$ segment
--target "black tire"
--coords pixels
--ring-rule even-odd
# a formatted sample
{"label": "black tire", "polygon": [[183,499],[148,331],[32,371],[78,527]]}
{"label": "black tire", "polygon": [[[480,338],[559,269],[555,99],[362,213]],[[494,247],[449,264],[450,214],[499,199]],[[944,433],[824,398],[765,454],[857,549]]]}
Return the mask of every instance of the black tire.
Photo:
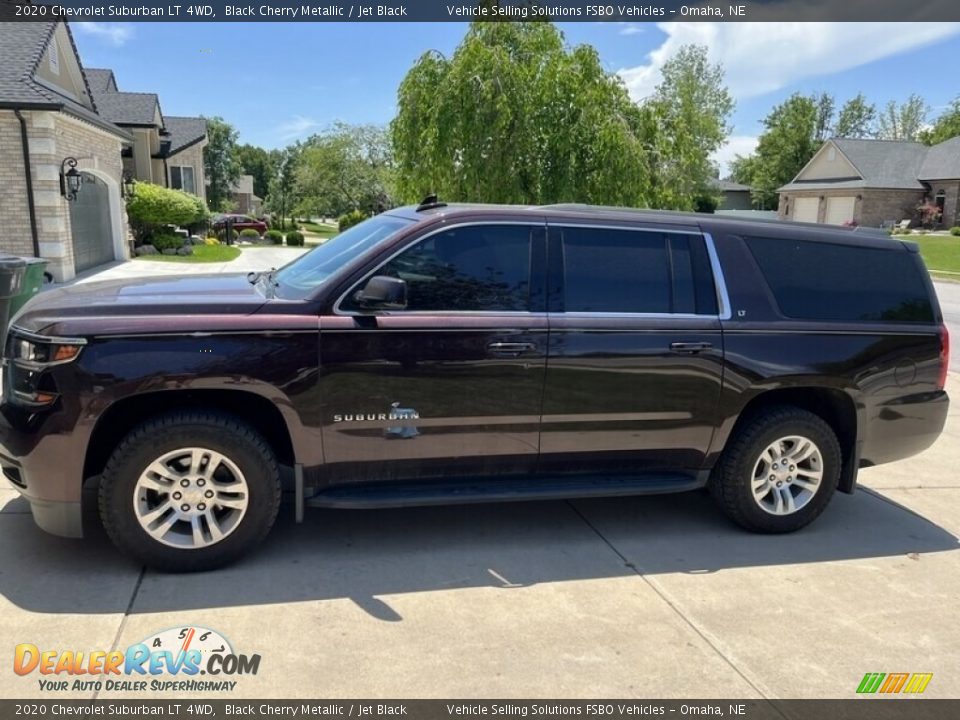
{"label": "black tire", "polygon": [[[764,409],[748,420],[730,440],[711,477],[709,488],[715,500],[726,515],[737,524],[751,531],[763,533],[783,533],[795,531],[809,524],[821,514],[836,491],[841,467],[841,451],[836,435],[828,424],[820,417],[810,412],[791,406],[777,406]],[[775,515],[763,509],[753,495],[751,484],[761,453],[779,439],[789,436],[801,436],[813,441],[822,456],[822,478],[818,488],[804,505],[790,514]]]}
{"label": "black tire", "polygon": [[[277,516],[281,492],[277,462],[271,449],[262,436],[242,421],[229,415],[204,411],[182,411],[157,416],[132,430],[114,450],[102,474],[99,490],[99,512],[106,532],[120,550],[152,568],[176,573],[209,570],[229,563],[248,552],[265,539]],[[134,497],[138,479],[150,463],[164,455],[185,447],[203,447],[223,455],[243,473],[249,495],[245,511],[233,529],[220,540],[204,547],[194,548],[171,547],[154,538],[141,526],[134,509]]]}

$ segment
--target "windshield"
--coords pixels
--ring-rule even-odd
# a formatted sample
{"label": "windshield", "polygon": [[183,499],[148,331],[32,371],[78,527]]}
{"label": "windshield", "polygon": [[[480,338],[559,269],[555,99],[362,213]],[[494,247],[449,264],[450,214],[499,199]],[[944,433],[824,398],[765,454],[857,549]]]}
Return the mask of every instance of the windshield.
{"label": "windshield", "polygon": [[305,297],[343,266],[414,221],[387,215],[378,215],[350,228],[277,271],[272,278],[277,284],[281,297],[296,298]]}

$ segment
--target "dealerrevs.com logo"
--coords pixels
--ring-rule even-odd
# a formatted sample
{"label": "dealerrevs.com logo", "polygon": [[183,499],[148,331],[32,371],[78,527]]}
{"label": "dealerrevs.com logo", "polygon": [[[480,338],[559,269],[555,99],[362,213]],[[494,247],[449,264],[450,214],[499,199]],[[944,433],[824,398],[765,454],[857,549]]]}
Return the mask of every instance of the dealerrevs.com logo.
{"label": "dealerrevs.com logo", "polygon": [[40,675],[38,682],[41,691],[163,691],[186,692],[209,691],[232,692],[238,683],[233,677],[257,674],[261,658],[259,654],[237,654],[227,639],[215,630],[196,626],[165,629],[120,651],[43,649],[32,643],[22,643],[15,646],[13,670],[19,676]]}

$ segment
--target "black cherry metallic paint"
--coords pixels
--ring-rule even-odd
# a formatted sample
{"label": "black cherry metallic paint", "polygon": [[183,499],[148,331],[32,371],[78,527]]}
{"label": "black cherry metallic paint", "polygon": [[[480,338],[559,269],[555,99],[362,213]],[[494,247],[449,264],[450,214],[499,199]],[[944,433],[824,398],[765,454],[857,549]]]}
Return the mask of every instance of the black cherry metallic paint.
{"label": "black cherry metallic paint", "polygon": [[[83,481],[98,474],[124,433],[153,413],[174,407],[212,407],[238,414],[265,434],[282,463],[302,469],[308,497],[336,487],[416,481],[437,483],[465,476],[524,487],[562,473],[650,473],[652,490],[662,491],[662,473],[688,477],[685,488],[703,484],[743,413],[766,401],[793,402],[819,411],[839,436],[844,457],[843,491],[853,491],[857,467],[908,457],[932,444],[944,425],[948,400],[938,381],[942,350],[941,317],[931,285],[934,323],[812,323],[782,318],[742,238],[761,227],[765,237],[810,239],[883,248],[902,253],[904,262],[920,262],[904,243],[843,229],[750,222],[716,216],[556,207],[446,206],[418,212],[409,207],[390,212],[410,223],[380,244],[343,265],[305,299],[291,299],[243,276],[221,275],[84,284],[40,293],[12,322],[12,343],[19,331],[87,341],[77,360],[29,376],[6,355],[0,422],[0,466],[29,501],[38,524],[56,534],[79,536]],[[344,312],[338,303],[401,249],[442,227],[493,223],[524,224],[531,232],[531,311],[506,313]],[[684,315],[567,314],[555,303],[564,285],[556,256],[556,237],[568,225],[647,229],[690,234],[708,244],[718,301],[712,313]],[[9,392],[19,383],[40,383],[58,396],[48,408],[24,408]],[[419,417],[399,420],[395,414],[411,411]]]}

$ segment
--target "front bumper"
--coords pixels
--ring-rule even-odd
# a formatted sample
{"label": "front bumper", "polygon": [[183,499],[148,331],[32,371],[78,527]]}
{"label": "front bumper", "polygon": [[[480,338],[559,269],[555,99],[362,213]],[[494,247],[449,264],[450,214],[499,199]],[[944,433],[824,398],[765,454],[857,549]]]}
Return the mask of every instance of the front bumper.
{"label": "front bumper", "polygon": [[17,461],[7,456],[4,449],[0,454],[0,469],[5,477],[18,492],[29,502],[32,515],[36,524],[45,531],[55,535],[71,538],[83,538],[82,507],[81,500],[60,500],[43,498],[31,492],[31,478],[33,474]]}

